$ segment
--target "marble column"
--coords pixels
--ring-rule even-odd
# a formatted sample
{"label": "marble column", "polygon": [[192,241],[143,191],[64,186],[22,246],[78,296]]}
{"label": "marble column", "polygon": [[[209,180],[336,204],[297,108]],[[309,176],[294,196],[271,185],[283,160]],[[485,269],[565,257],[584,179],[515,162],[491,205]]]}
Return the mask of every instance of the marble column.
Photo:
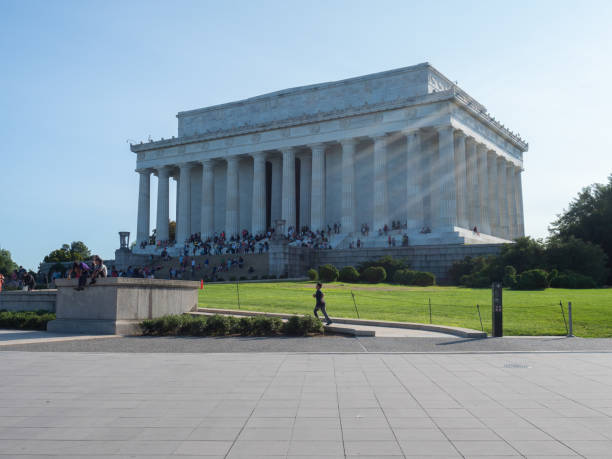
{"label": "marble column", "polygon": [[192,164],[188,163],[179,164],[180,171],[179,194],[179,198],[176,242],[180,245],[184,244],[186,240],[188,240],[191,234],[191,176]]}
{"label": "marble column", "polygon": [[516,237],[524,237],[525,233],[524,224],[523,203],[522,190],[522,169],[518,166],[515,171],[515,191],[516,195],[517,217],[517,232]]}
{"label": "marble column", "polygon": [[251,232],[256,235],[265,233],[266,227],[266,154],[263,152],[257,152],[252,155],[253,159],[253,180],[252,203],[252,219]]}
{"label": "marble column", "polygon": [[354,188],[355,175],[354,170],[354,159],[356,143],[356,139],[345,139],[340,141],[342,148],[342,157],[341,161],[342,173],[342,198],[341,221],[341,232],[345,234],[349,234],[354,232],[355,211]]}
{"label": "marble column", "polygon": [[437,170],[439,175],[439,206],[437,224],[438,229],[444,231],[453,231],[457,223],[457,211],[456,192],[454,154],[454,128],[450,126],[437,127],[438,137],[438,166]]}
{"label": "marble column", "polygon": [[213,236],[214,232],[214,160],[204,160],[202,163],[202,189],[201,204],[202,202],[201,227],[200,232],[203,240]]}
{"label": "marble column", "polygon": [[503,157],[498,157],[497,165],[498,169],[498,206],[500,210],[500,232],[499,236],[505,239],[509,239],[509,223],[508,210],[507,189],[506,180],[507,176],[506,171],[506,161]]}
{"label": "marble column", "polygon": [[285,220],[285,231],[288,231],[291,226],[295,229],[296,221],[296,199],[295,176],[295,152],[294,148],[287,148],[282,150],[283,159],[282,160],[283,164],[282,169],[283,174],[282,179],[282,219]]}
{"label": "marble column", "polygon": [[499,190],[498,187],[498,176],[497,155],[495,151],[489,150],[487,153],[488,183],[488,206],[491,235],[496,236],[500,236],[500,209],[498,203],[499,202],[498,195]]}
{"label": "marble column", "polygon": [[467,178],[466,145],[465,146],[466,137],[463,132],[458,130],[454,132],[455,150],[455,173],[457,204],[457,220],[458,226],[465,228],[469,228],[468,204]]}
{"label": "marble column", "polygon": [[282,158],[274,157],[269,160],[271,164],[272,171],[271,178],[271,195],[270,199],[271,205],[271,226],[275,227],[275,221],[282,218]]}
{"label": "marble column", "polygon": [[312,156],[311,164],[312,168],[311,193],[311,230],[315,231],[323,229],[325,218],[325,144],[315,144],[311,146]]}
{"label": "marble column", "polygon": [[[179,213],[180,207],[179,203],[180,199],[180,174],[179,169],[174,169],[171,173],[171,177],[176,183],[176,188],[175,186],[176,191],[175,202],[175,226],[179,219]],[[175,237],[176,239],[176,235],[175,233]]]}
{"label": "marble column", "polygon": [[467,177],[468,203],[468,213],[469,223],[468,228],[471,229],[479,225],[480,217],[480,199],[478,175],[477,146],[474,138],[468,137],[466,141]]}
{"label": "marble column", "polygon": [[421,136],[419,130],[408,133],[406,136],[406,143],[407,155],[406,164],[407,178],[407,228],[420,231],[424,224],[424,204],[423,197],[425,192],[421,170],[423,156],[421,146]]}
{"label": "marble column", "polygon": [[491,234],[488,207],[489,207],[488,200],[489,185],[488,184],[487,150],[486,146],[479,144],[477,148],[478,166],[479,195],[480,209],[480,216],[478,228],[480,233]]}
{"label": "marble column", "polygon": [[226,157],[227,165],[226,194],[226,225],[225,223],[226,238],[239,234],[239,182],[238,173],[239,157],[235,156]]}
{"label": "marble column", "polygon": [[150,221],[150,177],[151,171],[147,169],[136,171],[140,174],[139,183],[138,212],[137,221],[137,238],[136,242],[138,246],[143,242],[149,243]]}
{"label": "marble column", "polygon": [[310,228],[311,224],[311,191],[312,167],[311,156],[307,154],[303,154],[300,159],[300,227],[306,226]]}
{"label": "marble column", "polygon": [[374,159],[373,214],[373,229],[383,228],[385,224],[390,225],[387,215],[387,182],[386,178],[387,156],[387,139],[386,135],[374,136],[374,149],[373,153]]}
{"label": "marble column", "polygon": [[156,240],[157,241],[169,241],[169,183],[170,169],[168,166],[164,166],[158,169],[158,185],[157,208]]}
{"label": "marble column", "polygon": [[515,189],[515,184],[514,171],[515,167],[513,163],[507,161],[506,170],[506,185],[507,189],[508,211],[508,230],[509,238],[513,240],[516,238],[517,228],[516,196]]}

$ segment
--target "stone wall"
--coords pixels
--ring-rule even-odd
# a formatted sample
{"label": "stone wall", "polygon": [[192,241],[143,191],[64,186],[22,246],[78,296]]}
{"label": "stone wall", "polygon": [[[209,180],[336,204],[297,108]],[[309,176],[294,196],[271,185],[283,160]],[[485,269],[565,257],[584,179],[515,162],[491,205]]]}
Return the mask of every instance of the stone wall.
{"label": "stone wall", "polygon": [[[387,248],[346,249],[338,250],[317,250],[311,266],[316,267],[328,263],[340,268],[346,266],[355,266],[364,261],[377,259],[389,255],[396,259],[406,259],[410,264],[411,268],[415,270],[432,272],[435,276],[438,284],[449,284],[448,270],[454,262],[462,260],[467,256],[485,256],[498,254],[503,244],[476,244],[474,245],[454,245],[418,246]],[[299,255],[293,260],[299,268],[303,269],[302,265],[298,265]]]}
{"label": "stone wall", "polygon": [[0,294],[0,310],[17,311],[29,311],[46,310],[51,312],[55,312],[57,290],[45,290],[43,291],[33,291],[29,292],[21,291],[2,291]]}

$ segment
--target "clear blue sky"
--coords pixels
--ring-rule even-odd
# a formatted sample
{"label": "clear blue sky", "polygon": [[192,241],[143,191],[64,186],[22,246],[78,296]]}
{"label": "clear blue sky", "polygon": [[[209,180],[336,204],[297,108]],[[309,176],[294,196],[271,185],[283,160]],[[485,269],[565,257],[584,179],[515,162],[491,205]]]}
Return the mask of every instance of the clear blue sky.
{"label": "clear blue sky", "polygon": [[361,75],[428,61],[487,107],[494,116],[529,141],[530,149],[525,155],[524,191],[526,232],[537,237],[546,237],[548,225],[584,185],[605,181],[612,170],[612,138],[610,124],[612,68],[612,2],[506,1],[334,1],[128,1],[54,1],[0,0],[0,247],[10,250],[16,262],[35,270],[45,254],[66,242],[81,240],[104,258],[112,258],[118,245],[118,230],[128,230],[135,236],[138,179],[127,139],[143,140],[177,135],[176,112],[216,104],[285,88]]}

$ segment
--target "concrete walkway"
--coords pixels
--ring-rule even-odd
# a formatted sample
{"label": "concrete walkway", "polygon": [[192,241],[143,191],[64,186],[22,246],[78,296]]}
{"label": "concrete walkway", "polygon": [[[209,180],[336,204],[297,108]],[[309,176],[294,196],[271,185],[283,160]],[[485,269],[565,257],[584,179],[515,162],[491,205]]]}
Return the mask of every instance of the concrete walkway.
{"label": "concrete walkway", "polygon": [[72,334],[52,333],[44,331],[20,330],[10,330],[0,329],[0,346],[6,346],[24,344],[30,344],[50,342],[57,342],[81,340],[85,340],[111,338],[117,337],[117,335],[92,335]]}
{"label": "concrete walkway", "polygon": [[0,458],[169,458],[248,459],[441,458],[547,458],[560,457],[609,458],[612,447],[612,354],[597,354],[339,354],[237,353],[217,354],[4,352],[0,353]]}

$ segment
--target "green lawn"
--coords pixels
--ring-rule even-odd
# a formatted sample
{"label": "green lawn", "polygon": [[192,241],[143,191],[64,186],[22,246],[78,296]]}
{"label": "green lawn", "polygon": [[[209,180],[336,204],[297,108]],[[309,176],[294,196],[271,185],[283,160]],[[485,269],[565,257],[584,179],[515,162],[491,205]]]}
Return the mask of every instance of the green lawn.
{"label": "green lawn", "polygon": [[[477,308],[479,304],[484,331],[491,332],[491,289],[473,289],[454,287],[406,287],[387,284],[368,285],[358,284],[332,283],[324,285],[328,313],[333,317],[357,317],[351,294],[353,292],[360,317],[372,319],[430,323],[429,302],[431,301],[431,323],[481,329]],[[562,301],[567,320],[567,303],[571,301],[574,319],[574,334],[583,337],[612,337],[612,289],[569,290],[565,289],[548,289],[544,291],[514,291],[504,290],[504,333],[508,335],[566,335],[566,330],[559,302]],[[310,314],[314,306],[314,284],[310,282],[272,282],[268,283],[239,283],[240,307],[246,310]],[[206,284],[199,297],[199,306],[238,309],[238,293],[236,284]]]}

